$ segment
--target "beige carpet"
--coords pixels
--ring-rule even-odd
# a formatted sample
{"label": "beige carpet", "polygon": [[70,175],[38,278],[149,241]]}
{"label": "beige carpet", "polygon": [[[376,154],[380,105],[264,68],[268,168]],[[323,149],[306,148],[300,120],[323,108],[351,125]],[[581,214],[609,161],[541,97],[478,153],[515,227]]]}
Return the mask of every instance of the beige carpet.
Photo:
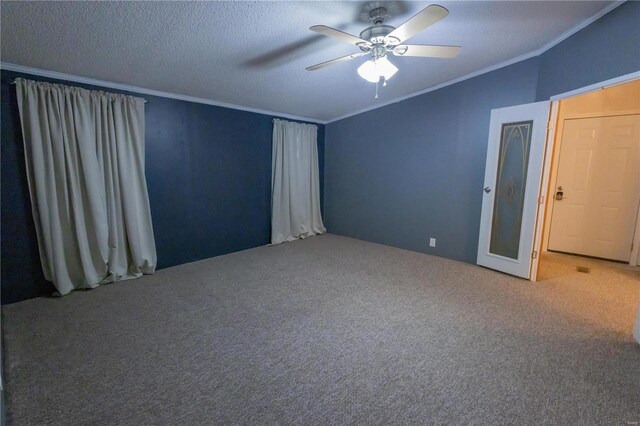
{"label": "beige carpet", "polygon": [[453,423],[494,424],[624,424],[640,421],[640,346],[633,342],[632,333],[640,289],[640,275],[634,270],[552,273],[538,285],[468,264],[331,235],[326,235],[273,247],[259,248],[164,270],[142,279],[109,285],[57,299],[39,298],[3,307],[6,387],[11,424],[398,424]]}
{"label": "beige carpet", "polygon": [[[602,300],[601,310],[590,309],[586,306],[582,307],[583,311],[581,315],[602,327],[606,324],[613,330],[623,333],[632,333],[635,318],[632,317],[636,312],[640,297],[640,267],[632,267],[627,264],[553,252],[547,252],[542,254],[537,284],[547,289],[551,284],[558,293],[559,303],[563,303],[567,300],[577,296],[584,300]],[[626,321],[619,321],[624,309],[630,316],[631,325]]]}

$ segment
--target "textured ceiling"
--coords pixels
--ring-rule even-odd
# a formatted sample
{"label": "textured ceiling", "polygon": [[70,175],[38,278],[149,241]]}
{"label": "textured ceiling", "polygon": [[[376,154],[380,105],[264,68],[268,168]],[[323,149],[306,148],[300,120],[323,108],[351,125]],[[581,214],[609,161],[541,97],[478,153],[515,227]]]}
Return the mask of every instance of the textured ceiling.
{"label": "textured ceiling", "polygon": [[608,1],[488,2],[437,2],[450,10],[448,17],[409,41],[415,44],[454,44],[464,47],[457,59],[390,58],[400,70],[381,92],[379,101],[374,100],[374,85],[358,78],[356,70],[363,58],[311,72],[304,70],[309,65],[358,51],[354,46],[321,36],[308,30],[311,25],[325,24],[356,35],[367,26],[366,13],[374,5],[386,5],[393,15],[386,23],[398,26],[431,2],[174,2],[158,3],[136,2],[1,2],[1,61],[113,82],[326,121],[454,79],[538,49],[608,5]]}

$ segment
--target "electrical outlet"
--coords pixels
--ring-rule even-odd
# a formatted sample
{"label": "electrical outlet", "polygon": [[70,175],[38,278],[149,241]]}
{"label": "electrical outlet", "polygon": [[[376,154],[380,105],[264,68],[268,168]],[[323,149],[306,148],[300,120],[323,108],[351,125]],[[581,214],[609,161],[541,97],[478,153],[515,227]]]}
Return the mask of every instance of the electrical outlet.
{"label": "electrical outlet", "polygon": [[429,246],[431,247],[435,247],[436,245],[436,239],[434,238],[430,238],[429,241]]}

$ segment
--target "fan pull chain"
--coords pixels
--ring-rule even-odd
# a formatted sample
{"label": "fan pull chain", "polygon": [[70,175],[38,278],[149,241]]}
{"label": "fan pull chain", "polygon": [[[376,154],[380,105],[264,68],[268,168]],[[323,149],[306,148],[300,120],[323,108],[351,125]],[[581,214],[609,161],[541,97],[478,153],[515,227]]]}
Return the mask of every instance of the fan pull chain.
{"label": "fan pull chain", "polygon": [[380,81],[376,82],[376,89],[375,98],[373,99],[378,99],[379,95],[378,97],[378,92],[379,82]]}

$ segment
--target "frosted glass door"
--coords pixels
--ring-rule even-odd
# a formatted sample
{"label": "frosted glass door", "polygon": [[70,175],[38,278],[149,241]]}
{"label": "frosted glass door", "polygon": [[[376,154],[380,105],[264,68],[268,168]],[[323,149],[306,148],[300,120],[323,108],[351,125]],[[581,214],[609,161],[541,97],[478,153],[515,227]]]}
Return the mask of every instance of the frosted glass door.
{"label": "frosted glass door", "polygon": [[533,121],[506,123],[502,125],[498,163],[496,173],[495,193],[489,252],[498,255],[514,259],[518,258],[527,174]]}
{"label": "frosted glass door", "polygon": [[484,182],[482,211],[477,263],[481,265],[525,278],[530,278],[531,259],[540,185],[549,108],[549,101],[492,110]]}

